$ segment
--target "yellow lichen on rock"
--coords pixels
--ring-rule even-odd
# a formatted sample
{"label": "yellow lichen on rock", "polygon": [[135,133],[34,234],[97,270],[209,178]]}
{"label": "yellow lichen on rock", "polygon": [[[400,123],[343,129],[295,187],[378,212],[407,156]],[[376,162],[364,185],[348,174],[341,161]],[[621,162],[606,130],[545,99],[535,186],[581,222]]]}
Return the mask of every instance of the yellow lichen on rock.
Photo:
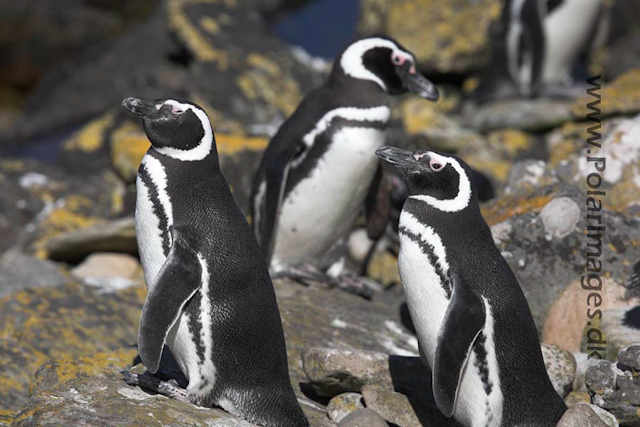
{"label": "yellow lichen on rock", "polygon": [[86,227],[98,223],[104,219],[88,216],[82,212],[85,208],[89,208],[92,204],[91,200],[85,197],[73,195],[70,195],[57,202],[52,203],[61,205],[53,208],[49,214],[38,226],[42,231],[40,236],[34,244],[35,256],[41,259],[47,258],[46,243],[54,237],[62,233]]}
{"label": "yellow lichen on rock", "polygon": [[253,53],[248,56],[247,62],[251,67],[237,78],[236,82],[246,98],[253,101],[263,101],[266,105],[276,107],[283,115],[288,116],[296,109],[302,97],[298,83],[294,79],[290,78],[284,73],[276,62],[259,54]]}
{"label": "yellow lichen on rock", "polygon": [[458,72],[477,67],[478,58],[488,52],[488,27],[499,18],[501,10],[501,2],[497,0],[481,0],[472,2],[467,0],[454,0],[443,2],[432,0],[389,0],[384,5],[378,0],[366,0],[362,2],[359,29],[363,34],[384,33],[395,38],[416,55],[419,62],[428,64],[442,72]]}
{"label": "yellow lichen on rock", "polygon": [[65,150],[76,151],[81,151],[85,153],[92,153],[104,146],[105,138],[105,134],[108,128],[111,127],[114,121],[114,117],[112,114],[108,114],[92,121],[73,134],[72,134],[70,138],[64,142],[63,147]]}
{"label": "yellow lichen on rock", "polygon": [[268,138],[256,137],[248,137],[241,135],[218,134],[216,137],[216,142],[218,153],[220,156],[231,155],[244,151],[263,151],[267,146],[269,142]]}
{"label": "yellow lichen on rock", "polygon": [[[229,57],[227,52],[215,48],[190,20],[185,11],[185,7],[194,2],[193,0],[169,0],[167,5],[170,27],[188,47],[190,52],[200,61],[205,62],[216,62],[219,70],[223,71],[227,70],[229,63]],[[217,3],[217,0],[199,0],[200,3]]]}
{"label": "yellow lichen on rock", "polygon": [[[600,103],[592,105],[600,109],[602,117],[618,114],[628,114],[640,111],[640,69],[633,69],[620,76],[610,83],[604,83],[600,79],[601,90],[593,92],[600,95]],[[592,103],[598,99],[586,93],[585,95],[577,99],[573,105],[572,112],[577,119],[586,120],[586,115],[593,112],[588,107],[588,103]]]}
{"label": "yellow lichen on rock", "polygon": [[203,30],[212,35],[217,35],[220,31],[220,27],[216,20],[211,17],[203,17],[200,21],[200,26],[201,26]]}
{"label": "yellow lichen on rock", "polygon": [[0,409],[0,427],[9,427],[11,424],[16,412],[12,410],[6,410]]}
{"label": "yellow lichen on rock", "polygon": [[514,129],[505,129],[492,132],[488,135],[489,144],[498,149],[501,149],[511,161],[517,156],[531,149],[534,142],[534,139],[529,135],[521,131]]}
{"label": "yellow lichen on rock", "polygon": [[142,159],[150,147],[150,143],[146,135],[139,125],[129,121],[125,121],[111,133],[111,160],[114,167],[118,173],[125,181],[130,182],[135,181],[138,168]]}
{"label": "yellow lichen on rock", "polygon": [[495,202],[489,205],[484,205],[480,208],[485,219],[490,226],[504,221],[514,216],[530,212],[540,212],[552,198],[552,196],[538,196],[522,199],[521,196],[503,196]]}
{"label": "yellow lichen on rock", "polygon": [[69,381],[81,378],[101,378],[114,375],[122,369],[130,365],[137,353],[137,349],[129,348],[108,352],[103,352],[78,358],[71,357],[67,357],[50,361],[40,367],[29,385],[30,394],[34,395],[38,393]]}

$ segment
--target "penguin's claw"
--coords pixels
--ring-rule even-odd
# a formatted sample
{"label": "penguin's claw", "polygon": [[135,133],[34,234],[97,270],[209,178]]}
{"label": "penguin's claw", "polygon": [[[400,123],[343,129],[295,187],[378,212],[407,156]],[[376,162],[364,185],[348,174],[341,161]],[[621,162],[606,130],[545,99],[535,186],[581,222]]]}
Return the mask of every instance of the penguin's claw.
{"label": "penguin's claw", "polygon": [[129,385],[133,386],[137,386],[139,384],[138,379],[138,374],[133,373],[129,371],[124,370],[120,372],[123,376],[124,381]]}
{"label": "penguin's claw", "polygon": [[148,374],[142,375],[137,374],[124,370],[120,372],[123,376],[124,381],[129,385],[134,386],[139,386],[144,389],[161,394],[167,397],[186,403],[191,403],[188,397],[185,389],[181,388],[176,380],[172,379],[168,381],[162,381],[155,377]]}
{"label": "penguin's claw", "polygon": [[339,288],[346,291],[363,297],[367,299],[371,299],[374,293],[382,291],[382,286],[376,282],[366,277],[358,275],[354,273],[347,272],[333,279],[333,283]]}

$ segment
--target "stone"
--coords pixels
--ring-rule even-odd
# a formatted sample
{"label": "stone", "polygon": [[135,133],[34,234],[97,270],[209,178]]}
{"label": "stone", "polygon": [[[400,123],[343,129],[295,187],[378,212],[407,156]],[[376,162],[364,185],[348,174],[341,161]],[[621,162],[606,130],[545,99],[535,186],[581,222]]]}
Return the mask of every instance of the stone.
{"label": "stone", "polygon": [[251,423],[218,409],[204,408],[161,396],[149,394],[139,388],[126,385],[119,377],[118,372],[113,372],[111,376],[104,378],[80,378],[71,380],[59,387],[42,391],[33,396],[16,416],[12,426],[17,427],[76,425],[115,427],[126,425],[146,425],[150,423],[175,426],[191,426],[195,425],[227,427],[252,427]]}
{"label": "stone", "polygon": [[304,372],[318,394],[331,397],[344,392],[359,392],[364,385],[375,385],[397,390],[427,401],[432,400],[430,371],[423,365],[419,357],[390,356],[386,354],[369,351],[311,347],[304,350],[302,354],[302,360]]}
{"label": "stone", "polygon": [[122,349],[137,342],[137,326],[146,291],[143,286],[136,286],[101,295],[96,289],[69,280],[62,286],[28,289],[7,295],[0,300],[0,379],[0,409],[17,410],[28,400],[31,380],[34,374],[42,364],[52,359],[70,359]]}
{"label": "stone", "polygon": [[509,128],[513,128],[525,131],[536,132],[547,131],[573,119],[571,102],[544,98],[532,100],[526,99],[502,100],[476,107],[469,106],[464,112],[464,119],[466,124],[480,132]]}
{"label": "stone", "polygon": [[361,8],[358,29],[361,34],[386,34],[395,38],[415,55],[421,68],[431,72],[461,74],[465,74],[476,69],[488,60],[489,46],[488,31],[492,23],[498,20],[501,10],[500,2],[493,0],[483,0],[476,2],[465,0],[457,0],[444,3],[431,0],[396,0],[390,1],[366,0],[361,2]]}
{"label": "stone", "polygon": [[608,395],[613,393],[615,389],[617,371],[614,364],[612,362],[605,360],[597,360],[592,362],[586,373],[585,382],[588,389],[592,394],[601,395]]}
{"label": "stone", "polygon": [[592,408],[590,404],[581,403],[567,410],[556,426],[559,427],[603,427],[608,426],[600,418]]}
{"label": "stone", "polygon": [[571,353],[562,349],[556,345],[544,344],[544,342],[541,346],[542,353],[546,369],[554,388],[559,395],[564,398],[572,389],[576,371],[576,361]]}
{"label": "stone", "polygon": [[327,405],[327,414],[330,420],[339,423],[348,415],[365,407],[362,402],[362,395],[358,393],[353,393],[342,393],[332,398]]}
{"label": "stone", "polygon": [[[602,321],[592,320],[587,317],[585,291],[581,286],[580,279],[576,277],[575,281],[570,282],[550,306],[542,330],[542,341],[556,344],[573,352],[581,352],[592,353],[583,342],[586,334],[590,328],[585,328],[590,321],[602,331],[603,325],[609,329],[609,325],[616,324],[616,329],[622,328],[619,322],[615,323],[619,315],[613,315],[610,310],[629,310],[624,307],[634,307],[638,302],[637,298],[628,299],[626,288],[617,281],[605,278],[601,279],[603,284],[601,289],[602,303],[598,308],[602,310]],[[607,356],[615,357],[618,350],[626,345],[617,344],[613,346],[608,346]],[[627,340],[630,336],[625,328],[615,335]],[[609,332],[606,334],[610,344],[614,343],[608,338]],[[576,301],[585,301],[577,305]]]}
{"label": "stone", "polygon": [[86,284],[100,289],[100,292],[109,292],[135,285],[137,283],[144,283],[142,267],[137,259],[129,254],[119,253],[93,253],[86,258],[82,263],[71,270],[71,274],[82,281]]}
{"label": "stone", "polygon": [[575,228],[580,218],[581,212],[580,207],[571,198],[565,197],[557,197],[547,204],[540,213],[540,217],[544,225],[546,233],[552,237],[563,238],[575,231]]}
{"label": "stone", "polygon": [[64,283],[66,279],[64,275],[56,264],[48,261],[38,259],[14,249],[6,252],[0,258],[0,296],[28,288],[47,287],[51,287],[58,286]]}
{"label": "stone", "polygon": [[388,427],[388,425],[383,418],[374,411],[368,408],[363,408],[352,413],[345,417],[338,425],[338,427]]}
{"label": "stone", "polygon": [[[583,213],[570,233],[561,238],[556,234],[547,232],[541,213],[555,198],[570,198],[584,212],[585,192],[575,184],[563,182],[511,193],[482,205],[481,210],[490,228],[498,223],[503,230],[508,230],[507,237],[497,242],[497,247],[517,277],[526,298],[539,331],[543,332],[543,341],[556,344],[572,352],[580,351],[580,338],[587,321],[588,308],[592,314],[596,307],[587,307],[588,292],[581,288],[581,279],[586,267],[585,237],[584,232],[587,228],[587,218]],[[614,305],[627,301],[626,292],[621,284],[625,282],[635,260],[640,259],[640,223],[638,219],[605,207],[600,212],[602,223],[607,225],[607,233],[602,233],[601,242],[602,254],[600,259],[607,259],[607,275],[603,275],[602,303]],[[546,212],[548,225],[554,211],[559,215],[565,215],[555,209]],[[565,314],[571,322],[564,321]],[[554,335],[560,339],[548,339]],[[603,323],[607,320],[603,312]],[[553,322],[550,316],[555,313]]]}
{"label": "stone", "polygon": [[30,383],[29,388],[30,395],[33,396],[55,388],[70,381],[78,379],[102,379],[114,377],[119,371],[131,365],[134,359],[137,355],[137,349],[133,348],[124,348],[118,350],[98,353],[78,358],[68,357],[48,361],[38,368],[33,377]]}
{"label": "stone", "polygon": [[[628,115],[640,112],[640,90],[638,89],[640,82],[640,69],[636,68],[628,71],[621,75],[611,82],[606,84],[601,79],[597,82],[603,87],[595,93],[600,94],[600,103],[595,105],[600,111],[601,117],[607,117],[615,115]],[[572,110],[573,114],[576,119],[582,120],[592,111],[586,106],[597,99],[589,94],[586,94],[582,97],[577,99],[572,106]]]}
{"label": "stone", "polygon": [[366,407],[372,409],[385,419],[388,423],[404,427],[417,427],[435,425],[446,425],[446,419],[440,412],[434,404],[430,406],[424,403],[410,399],[406,396],[388,389],[384,387],[372,385],[367,385],[362,388],[362,393]]}
{"label": "stone", "polygon": [[134,218],[128,217],[93,226],[88,226],[74,230],[70,232],[58,235],[47,242],[46,249],[50,258],[67,262],[78,262],[93,252],[122,252],[132,254],[137,254],[137,247]]}
{"label": "stone", "polygon": [[640,371],[640,343],[638,344],[631,345],[621,350],[618,354],[618,362],[626,368],[634,369],[632,370],[636,371]]}
{"label": "stone", "polygon": [[0,427],[10,427],[11,424],[15,415],[15,411],[5,410],[1,410],[0,408]]}
{"label": "stone", "polygon": [[575,406],[580,403],[591,403],[591,397],[589,393],[584,391],[572,391],[563,399],[568,408],[571,408]]}

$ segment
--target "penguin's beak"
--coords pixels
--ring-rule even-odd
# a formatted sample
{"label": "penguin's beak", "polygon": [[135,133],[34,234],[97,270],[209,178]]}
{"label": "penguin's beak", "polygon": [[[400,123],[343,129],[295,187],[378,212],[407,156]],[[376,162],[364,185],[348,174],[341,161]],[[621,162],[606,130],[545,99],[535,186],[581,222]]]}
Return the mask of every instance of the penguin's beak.
{"label": "penguin's beak", "polygon": [[122,105],[125,109],[134,114],[145,117],[157,113],[158,111],[154,104],[132,97],[130,97],[123,100]]}
{"label": "penguin's beak", "polygon": [[410,61],[406,61],[402,66],[396,67],[396,72],[401,80],[404,87],[409,91],[427,100],[436,101],[439,99],[439,93],[435,85],[429,80],[416,70],[415,64],[411,63]]}
{"label": "penguin's beak", "polygon": [[412,152],[394,147],[390,146],[383,146],[376,150],[376,155],[381,159],[399,168],[403,168],[412,167],[416,166],[416,161],[414,157]]}

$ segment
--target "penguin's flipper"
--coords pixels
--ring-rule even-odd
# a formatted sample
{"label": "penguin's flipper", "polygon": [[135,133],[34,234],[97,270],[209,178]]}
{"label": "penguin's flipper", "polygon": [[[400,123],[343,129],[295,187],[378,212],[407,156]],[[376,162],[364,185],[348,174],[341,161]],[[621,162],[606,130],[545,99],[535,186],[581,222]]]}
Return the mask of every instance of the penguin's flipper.
{"label": "penguin's flipper", "polygon": [[189,300],[201,287],[202,268],[197,255],[187,244],[183,237],[174,230],[173,235],[173,245],[163,266],[157,276],[153,285],[149,287],[149,292],[142,310],[138,338],[139,343],[138,347],[140,356],[149,372],[154,373],[158,371],[162,354],[162,350],[169,332],[179,317],[184,306]]}
{"label": "penguin's flipper", "polygon": [[365,203],[366,226],[368,237],[376,242],[382,236],[389,220],[390,206],[390,183],[388,175],[379,164],[375,175],[368,192]]}
{"label": "penguin's flipper", "polygon": [[451,417],[454,411],[457,395],[463,372],[472,350],[474,343],[484,327],[486,314],[483,300],[471,290],[460,275],[452,272],[450,276],[453,287],[452,297],[447,309],[438,335],[433,372],[433,382],[434,396],[439,409],[447,417]]}
{"label": "penguin's flipper", "polygon": [[264,209],[263,218],[260,224],[259,231],[259,243],[265,260],[270,263],[273,250],[275,243],[275,238],[277,231],[278,219],[285,191],[290,164],[288,156],[286,164],[282,159],[267,169],[266,180],[266,194],[264,204]]}

